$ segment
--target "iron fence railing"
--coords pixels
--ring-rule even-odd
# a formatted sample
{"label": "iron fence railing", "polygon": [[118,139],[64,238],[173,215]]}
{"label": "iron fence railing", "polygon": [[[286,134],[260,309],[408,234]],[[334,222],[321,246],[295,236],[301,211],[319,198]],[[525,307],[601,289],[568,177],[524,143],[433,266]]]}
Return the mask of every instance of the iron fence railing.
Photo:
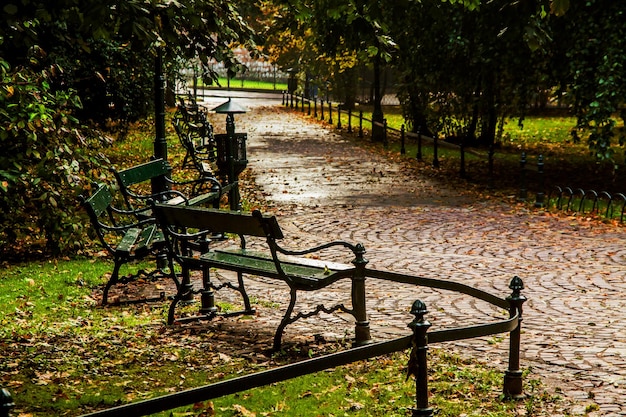
{"label": "iron fence railing", "polygon": [[393,135],[400,140],[401,154],[406,154],[406,142],[411,139],[417,144],[416,160],[423,161],[422,145],[428,144],[432,145],[433,153],[432,165],[436,168],[440,167],[439,154],[439,147],[459,150],[460,158],[459,174],[463,178],[467,177],[465,154],[471,154],[486,161],[488,165],[488,179],[490,186],[493,186],[495,153],[493,145],[486,152],[467,148],[463,142],[459,145],[420,133],[419,126],[416,132],[407,131],[404,124],[399,129],[388,126],[386,118],[381,122],[365,118],[362,111],[354,112],[350,109],[343,109],[341,104],[334,104],[330,101],[317,98],[307,98],[299,94],[283,91],[283,97],[282,104],[296,110],[326,121],[330,124],[336,124],[338,129],[343,129],[341,114],[346,115],[348,123],[346,129],[348,133],[353,133],[353,118],[358,122],[358,136],[362,138],[365,134],[363,127],[365,122],[369,124],[371,133],[376,129],[382,133],[382,142],[387,145],[389,137]]}
{"label": "iron fence railing", "polygon": [[620,222],[624,223],[624,216],[626,209],[626,195],[622,193],[610,193],[606,191],[585,190],[581,188],[555,186],[548,196],[548,202],[551,207],[569,212],[576,212],[582,214],[596,214],[602,216],[607,219],[614,219],[619,218]]}
{"label": "iron fence railing", "polygon": [[[464,284],[444,280],[427,278],[377,270],[366,269],[366,277],[381,280],[439,289],[467,295],[488,303],[492,306],[508,310],[509,318],[492,322],[433,331],[429,331],[431,324],[424,318],[428,312],[425,304],[419,299],[412,304],[411,313],[415,318],[408,326],[414,333],[396,339],[355,347],[348,350],[319,357],[187,390],[87,414],[82,417],[143,416],[217,398],[347,364],[405,350],[410,349],[408,372],[415,377],[415,406],[412,410],[412,416],[434,416],[434,410],[428,404],[428,373],[427,352],[429,344],[474,338],[506,332],[510,333],[508,366],[504,374],[503,392],[506,398],[523,398],[522,375],[520,360],[522,306],[526,299],[521,293],[524,287],[522,280],[516,276],[508,283],[512,293],[504,299]],[[7,417],[14,404],[8,391],[3,390],[0,405],[0,417]]]}
{"label": "iron fence railing", "polygon": [[[522,375],[520,368],[520,341],[522,314],[522,306],[526,299],[521,293],[523,282],[519,277],[515,277],[510,281],[511,295],[505,298],[500,298],[491,294],[464,284],[441,280],[367,269],[366,277],[451,291],[475,297],[492,305],[509,311],[509,318],[493,322],[428,332],[431,325],[426,319],[427,307],[420,299],[413,303],[411,311],[415,318],[409,325],[414,334],[392,340],[357,347],[341,352],[331,354],[208,385],[87,414],[82,417],[122,417],[143,416],[228,395],[317,372],[327,369],[400,351],[411,349],[408,366],[408,372],[415,377],[415,406],[412,410],[412,416],[434,416],[434,410],[429,406],[428,397],[427,351],[429,343],[439,343],[474,338],[506,332],[510,333],[508,369],[504,373],[503,392],[507,398],[523,398]],[[10,410],[14,407],[13,399],[8,391],[3,389],[0,396],[0,417],[9,417]]]}

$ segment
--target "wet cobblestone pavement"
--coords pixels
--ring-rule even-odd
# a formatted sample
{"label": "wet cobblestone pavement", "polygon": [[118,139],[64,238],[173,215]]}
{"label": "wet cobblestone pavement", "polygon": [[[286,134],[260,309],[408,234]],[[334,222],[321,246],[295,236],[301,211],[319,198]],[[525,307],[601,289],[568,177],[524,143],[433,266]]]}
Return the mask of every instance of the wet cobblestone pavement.
{"label": "wet cobblestone pavement", "polygon": [[[625,230],[596,222],[553,217],[524,211],[496,201],[482,201],[417,174],[402,162],[392,161],[358,146],[336,134],[333,129],[286,109],[257,107],[237,118],[237,130],[248,133],[248,164],[260,195],[278,217],[287,237],[285,247],[302,248],[336,239],[365,244],[370,268],[461,282],[505,298],[510,292],[509,281],[516,274],[524,280],[525,297],[522,343],[522,367],[531,369],[529,378],[541,377],[566,398],[579,402],[581,406],[569,411],[573,415],[626,416],[626,311],[624,307],[626,261]],[[408,310],[415,299],[420,298],[428,305],[432,330],[503,317],[506,313],[471,298],[444,291],[416,288],[368,279],[368,305],[373,337],[379,340],[407,334]],[[285,338],[323,333],[325,337],[350,337],[352,317],[334,314],[300,321],[286,328]],[[504,335],[445,344],[449,348],[487,361],[504,369],[507,361],[508,337]],[[349,286],[338,284],[325,290],[301,295],[298,306],[303,309],[322,303],[349,302]],[[287,286],[274,281],[252,277],[247,281],[250,294],[279,303],[288,302]],[[332,253],[333,261],[348,262],[347,254]],[[585,404],[599,405],[599,410],[585,414]],[[270,322],[279,318],[267,317]]]}

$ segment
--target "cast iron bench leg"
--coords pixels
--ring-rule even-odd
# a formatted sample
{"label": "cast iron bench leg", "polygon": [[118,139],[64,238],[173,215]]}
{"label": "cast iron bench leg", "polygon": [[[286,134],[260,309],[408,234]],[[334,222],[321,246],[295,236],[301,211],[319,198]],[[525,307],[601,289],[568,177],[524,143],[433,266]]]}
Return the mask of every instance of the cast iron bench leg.
{"label": "cast iron bench leg", "polygon": [[256,310],[252,309],[249,297],[244,286],[243,273],[239,271],[237,272],[238,284],[238,289],[242,297],[244,304],[244,314],[253,314]]}
{"label": "cast iron bench leg", "polygon": [[108,304],[108,293],[111,287],[118,282],[119,273],[122,263],[119,259],[115,259],[114,264],[114,268],[111,276],[105,286],[103,291],[103,295],[102,304],[103,306]]}
{"label": "cast iron bench leg", "polygon": [[284,330],[287,325],[293,322],[291,315],[294,309],[296,301],[297,295],[297,291],[294,287],[290,287],[290,302],[288,307],[277,329],[274,337],[273,348],[274,351],[280,351],[281,345],[282,335]]}

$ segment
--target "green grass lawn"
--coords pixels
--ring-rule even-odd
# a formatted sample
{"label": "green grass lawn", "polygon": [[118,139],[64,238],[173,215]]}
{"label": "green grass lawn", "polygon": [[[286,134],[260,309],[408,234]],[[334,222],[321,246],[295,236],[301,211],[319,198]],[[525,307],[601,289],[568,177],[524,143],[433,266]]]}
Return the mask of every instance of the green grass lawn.
{"label": "green grass lawn", "polygon": [[[223,77],[218,79],[218,85],[211,85],[207,87],[216,87],[225,88],[229,87],[235,89],[248,89],[259,90],[282,91],[287,89],[287,83],[278,81],[254,80],[244,78],[246,77],[228,79]],[[199,79],[198,86],[201,87],[205,85]]]}
{"label": "green grass lawn", "polygon": [[[237,348],[217,341],[214,327],[194,327],[189,331],[164,325],[166,302],[103,308],[97,305],[93,292],[102,286],[112,263],[104,260],[78,259],[38,262],[3,267],[0,271],[0,343],[4,348],[0,360],[0,385],[10,390],[16,405],[16,416],[78,415],[87,411],[174,392],[261,370],[347,347],[336,344],[304,346],[292,345],[281,355],[263,357],[259,348],[256,360],[236,356]],[[414,383],[405,377],[408,352],[359,362],[201,403],[158,414],[162,416],[320,416],[407,416],[413,403]],[[477,360],[468,360],[446,353],[445,346],[431,348],[431,400],[441,416],[459,416],[462,412],[477,416],[512,416],[521,409],[537,411],[558,405],[561,400],[545,393],[539,381],[526,378],[525,385],[529,398],[524,401],[502,400],[502,369],[493,368]],[[265,305],[263,300],[254,299],[258,306]]]}

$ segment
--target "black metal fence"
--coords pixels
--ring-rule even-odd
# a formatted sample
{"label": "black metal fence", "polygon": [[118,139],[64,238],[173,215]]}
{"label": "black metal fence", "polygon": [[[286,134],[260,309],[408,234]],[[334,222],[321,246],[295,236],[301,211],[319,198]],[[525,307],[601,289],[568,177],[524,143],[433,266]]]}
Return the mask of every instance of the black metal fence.
{"label": "black metal fence", "polygon": [[553,190],[549,193],[548,200],[551,207],[569,212],[574,212],[582,214],[595,214],[603,217],[607,219],[619,219],[620,222],[624,223],[624,213],[626,209],[626,196],[622,193],[616,193],[612,194],[606,191],[585,190],[578,188],[555,186]]}
{"label": "black metal fence", "polygon": [[[400,140],[401,154],[406,154],[406,141],[413,141],[417,144],[416,160],[424,161],[422,146],[427,144],[432,146],[433,154],[432,165],[436,168],[440,167],[439,148],[446,148],[458,151],[460,155],[460,162],[459,173],[462,178],[467,178],[466,154],[471,154],[486,161],[488,165],[488,183],[493,186],[494,172],[494,150],[493,145],[486,153],[473,149],[469,149],[463,144],[458,145],[419,133],[421,128],[417,127],[416,132],[408,132],[403,124],[400,129],[389,127],[385,118],[381,123],[364,117],[362,111],[354,112],[350,109],[344,110],[340,104],[334,104],[330,101],[316,98],[309,98],[293,93],[283,91],[283,97],[282,104],[307,114],[326,121],[330,124],[336,124],[338,129],[346,128],[348,133],[353,133],[358,125],[358,136],[362,139],[366,134],[363,127],[365,122],[369,127],[370,132],[377,128],[382,132],[382,143],[387,144],[391,135]],[[342,120],[342,114],[347,117],[348,124],[344,127]]]}
{"label": "black metal fence", "polygon": [[556,185],[548,192],[546,188],[546,176],[544,159],[542,155],[538,155],[532,164],[526,153],[522,153],[520,159],[519,186],[519,201],[527,201],[530,194],[535,194],[534,206],[538,208],[542,207],[580,214],[597,215],[609,220],[618,220],[623,223],[626,210],[626,195],[619,192],[615,193],[565,186]]}
{"label": "black metal fence", "polygon": [[[396,339],[357,347],[344,351],[212,384],[88,414],[83,417],[143,416],[228,395],[354,362],[392,353],[411,349],[408,366],[408,372],[415,377],[415,406],[412,410],[412,416],[434,416],[434,410],[429,406],[428,395],[428,361],[427,352],[429,344],[440,343],[510,332],[508,367],[504,373],[503,394],[508,398],[523,398],[522,375],[520,360],[522,306],[527,298],[520,293],[524,287],[522,280],[516,276],[508,283],[512,293],[504,299],[461,283],[368,269],[365,275],[370,278],[450,291],[474,297],[509,312],[509,318],[492,322],[441,330],[429,331],[431,325],[425,317],[428,312],[425,304],[419,300],[414,302],[411,309],[414,319],[408,326],[414,333]],[[14,402],[7,390],[2,390],[3,395],[0,399],[0,417],[8,417]]]}

